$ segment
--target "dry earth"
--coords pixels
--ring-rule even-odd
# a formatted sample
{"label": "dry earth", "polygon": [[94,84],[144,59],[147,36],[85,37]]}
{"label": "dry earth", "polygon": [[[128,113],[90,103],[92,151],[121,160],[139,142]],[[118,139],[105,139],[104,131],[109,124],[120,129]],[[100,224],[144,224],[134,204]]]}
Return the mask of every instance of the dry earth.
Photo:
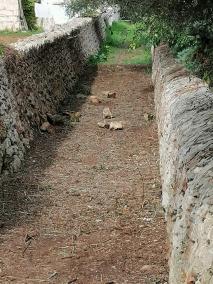
{"label": "dry earth", "polygon": [[21,40],[25,38],[30,36],[27,32],[25,35],[23,31],[23,34],[18,33],[10,34],[6,35],[8,34],[1,34],[0,32],[0,44],[9,45],[9,44],[17,42],[19,40]]}
{"label": "dry earth", "polygon": [[[82,117],[73,127],[57,127],[54,133],[39,135],[28,154],[24,167],[21,172],[1,183],[1,192],[0,283],[35,284],[39,283],[78,284],[120,284],[129,283],[134,284],[167,283],[168,279],[166,230],[162,209],[160,204],[161,190],[159,171],[159,163],[157,129],[155,120],[147,122],[143,114],[154,113],[153,91],[150,76],[143,67],[125,66],[102,66],[88,78],[81,78],[87,86],[91,87],[91,93],[98,96],[103,102],[97,107],[87,102],[66,101],[65,109],[80,110]],[[97,123],[102,121],[102,113],[104,106],[109,106],[115,116],[114,120],[123,121],[125,128],[119,131],[98,128]],[[117,91],[117,99],[107,99],[101,92],[110,90]]]}

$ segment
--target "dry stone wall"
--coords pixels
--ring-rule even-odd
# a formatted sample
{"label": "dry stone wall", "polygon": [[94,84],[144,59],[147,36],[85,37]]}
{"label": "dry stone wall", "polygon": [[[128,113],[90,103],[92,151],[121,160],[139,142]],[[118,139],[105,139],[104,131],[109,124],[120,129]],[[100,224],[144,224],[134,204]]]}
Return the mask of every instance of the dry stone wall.
{"label": "dry stone wall", "polygon": [[0,59],[0,174],[9,172],[13,172],[18,170],[23,160],[26,149],[33,138],[34,130],[39,128],[43,122],[47,120],[47,113],[55,113],[58,107],[65,97],[70,94],[85,66],[87,60],[89,56],[97,52],[104,35],[105,26],[103,18],[100,17],[94,20],[90,18],[80,18],[74,19],[67,24],[59,27],[53,32],[35,35],[13,45],[6,51],[6,55]]}
{"label": "dry stone wall", "polygon": [[213,95],[206,84],[201,80],[191,75],[180,65],[175,61],[171,55],[167,46],[160,46],[154,50],[153,61],[153,80],[155,87],[155,96],[157,117],[159,132],[161,167],[163,203],[166,213],[167,225],[170,242],[170,284],[209,284],[213,283]]}

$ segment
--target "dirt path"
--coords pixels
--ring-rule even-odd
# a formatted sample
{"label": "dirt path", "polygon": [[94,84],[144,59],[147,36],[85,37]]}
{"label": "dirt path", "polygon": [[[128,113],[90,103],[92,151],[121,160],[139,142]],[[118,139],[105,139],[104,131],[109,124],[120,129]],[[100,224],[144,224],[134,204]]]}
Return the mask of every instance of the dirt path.
{"label": "dirt path", "polygon": [[[102,67],[97,72],[96,77],[92,84],[92,93],[102,98],[105,102],[99,106],[93,106],[87,102],[81,106],[82,119],[73,129],[58,128],[55,134],[41,136],[36,142],[29,154],[23,171],[2,184],[2,192],[0,250],[0,283],[37,284],[37,283],[78,284],[114,283],[119,284],[167,283],[167,252],[165,227],[163,213],[160,204],[160,186],[157,130],[155,121],[147,122],[142,115],[154,112],[153,93],[150,77],[139,67]],[[103,105],[110,105],[117,120],[122,120],[126,126],[124,130],[115,132],[97,127],[97,122],[102,120]],[[115,100],[103,98],[100,92],[113,89],[119,94]]]}
{"label": "dirt path", "polygon": [[24,38],[24,37],[13,35],[15,36],[12,36],[0,35],[0,43],[3,44],[7,45],[18,41],[19,40]]}
{"label": "dirt path", "polygon": [[5,31],[0,31],[0,44],[6,45],[6,46],[12,43],[19,42],[17,41],[22,40],[33,35],[40,33],[40,31],[19,31],[15,32]]}

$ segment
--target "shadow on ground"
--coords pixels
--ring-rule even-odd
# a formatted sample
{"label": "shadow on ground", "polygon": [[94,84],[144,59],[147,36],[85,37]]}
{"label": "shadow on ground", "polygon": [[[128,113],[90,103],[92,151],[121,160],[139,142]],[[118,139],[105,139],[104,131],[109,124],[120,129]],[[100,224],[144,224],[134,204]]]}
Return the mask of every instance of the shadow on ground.
{"label": "shadow on ground", "polygon": [[[0,179],[0,233],[3,233],[12,228],[18,226],[23,223],[27,223],[33,220],[44,206],[48,205],[50,201],[44,191],[52,190],[47,186],[41,186],[41,181],[46,168],[50,167],[55,158],[56,152],[60,145],[67,137],[68,133],[72,132],[75,125],[68,123],[66,126],[56,126],[53,134],[42,133],[35,133],[35,137],[27,154],[23,166],[18,173]],[[81,74],[79,81],[70,93],[70,97],[67,97],[59,108],[59,112],[64,110],[69,111],[80,111],[82,106],[85,102],[86,99],[77,99],[77,94],[89,95],[91,90],[92,85],[97,73],[97,66],[88,66],[82,76]]]}

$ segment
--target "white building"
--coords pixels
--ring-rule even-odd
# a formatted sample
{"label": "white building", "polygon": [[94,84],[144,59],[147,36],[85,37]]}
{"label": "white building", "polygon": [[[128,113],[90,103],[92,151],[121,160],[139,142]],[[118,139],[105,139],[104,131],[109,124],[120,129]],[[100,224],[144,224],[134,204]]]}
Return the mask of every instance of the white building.
{"label": "white building", "polygon": [[21,21],[21,9],[19,0],[0,0],[0,30],[5,30],[9,29],[10,30],[15,30],[13,31],[20,29],[22,24]]}
{"label": "white building", "polygon": [[62,24],[68,22],[69,18],[66,13],[65,2],[64,0],[41,0],[40,3],[36,3],[35,5],[35,9],[36,17],[38,18],[38,22],[46,31],[51,30],[53,29],[55,25]]}

